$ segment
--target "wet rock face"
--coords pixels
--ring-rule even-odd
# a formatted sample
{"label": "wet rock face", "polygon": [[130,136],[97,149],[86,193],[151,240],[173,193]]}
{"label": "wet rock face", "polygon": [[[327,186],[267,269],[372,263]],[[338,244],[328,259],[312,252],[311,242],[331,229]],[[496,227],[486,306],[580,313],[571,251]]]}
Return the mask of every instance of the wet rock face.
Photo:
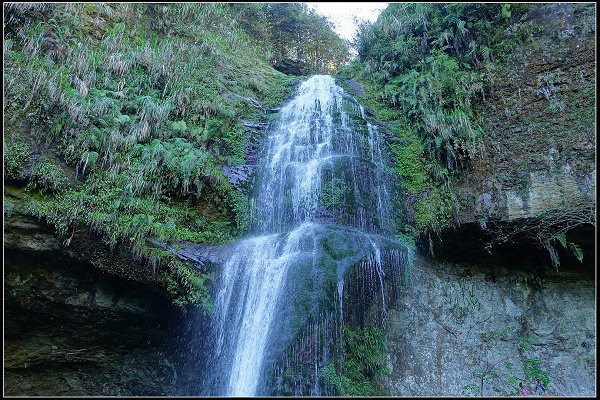
{"label": "wet rock face", "polygon": [[580,203],[595,203],[595,43],[595,12],[593,4],[537,4],[506,34],[510,36],[529,30],[535,31],[527,41],[514,47],[498,70],[490,74],[491,90],[480,113],[484,118],[483,125],[486,133],[483,154],[474,160],[469,171],[463,175],[459,184],[464,206],[461,218],[465,223],[491,217],[509,221],[531,217],[543,212]]}
{"label": "wet rock face", "polygon": [[151,293],[144,287],[109,275],[56,252],[35,252],[10,250],[5,253],[4,284],[4,343],[5,395],[38,395],[69,396],[112,395],[167,395],[175,393],[178,379],[178,358],[174,349],[173,336],[178,327],[177,314],[169,302]]}
{"label": "wet rock face", "polygon": [[[492,396],[516,394],[519,379],[531,390],[537,376],[545,374],[550,381],[545,395],[566,396],[594,396],[596,391],[595,376],[595,294],[594,279],[584,276],[578,271],[546,276],[544,289],[535,289],[523,283],[517,272],[503,271],[466,265],[434,263],[420,259],[415,264],[411,284],[405,288],[393,309],[388,312],[386,334],[387,345],[386,358],[391,374],[381,380],[387,391],[391,396],[453,396],[476,395]],[[512,382],[510,376],[516,376],[518,380]]]}
{"label": "wet rock face", "polygon": [[366,97],[365,96],[365,91],[364,89],[356,80],[352,79],[348,79],[345,81],[353,95],[362,98]]}
{"label": "wet rock face", "polygon": [[225,176],[228,180],[236,189],[241,190],[250,182],[256,169],[256,165],[243,165],[239,166],[224,166],[222,169]]}
{"label": "wet rock face", "polygon": [[21,214],[5,215],[4,232],[4,249],[18,249],[34,251],[59,251],[61,247],[60,241],[49,226],[39,223],[32,217]]}

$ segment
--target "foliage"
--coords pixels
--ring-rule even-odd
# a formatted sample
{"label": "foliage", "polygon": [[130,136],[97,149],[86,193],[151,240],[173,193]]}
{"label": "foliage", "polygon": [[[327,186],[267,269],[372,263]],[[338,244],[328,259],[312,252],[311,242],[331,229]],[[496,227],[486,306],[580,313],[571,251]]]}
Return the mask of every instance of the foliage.
{"label": "foliage", "polygon": [[393,3],[384,10],[374,24],[363,24],[355,40],[359,58],[368,63],[378,79],[385,79],[416,64],[432,51],[441,50],[462,63],[478,67],[495,59],[494,46],[500,42],[505,29],[511,22],[519,19],[530,6],[525,4],[460,4],[440,3],[436,4],[416,3]]}
{"label": "foliage", "polygon": [[540,367],[540,359],[526,359],[523,361],[523,365],[527,379],[534,382],[538,378],[543,385],[543,387],[548,387],[550,381],[547,372]]}
{"label": "foliage", "polygon": [[328,364],[319,371],[319,375],[335,388],[339,395],[348,396],[369,396],[381,394],[375,381],[375,377],[389,372],[383,362],[384,340],[384,333],[382,329],[374,325],[369,325],[362,328],[351,329],[346,326],[342,327],[343,345],[343,354],[338,362]]}
{"label": "foliage", "polygon": [[33,165],[31,173],[31,179],[29,185],[42,191],[47,191],[54,192],[66,189],[69,185],[69,180],[63,169],[59,166],[43,158],[39,158]]}
{"label": "foliage", "polygon": [[302,3],[266,3],[263,8],[270,26],[270,34],[273,52],[271,60],[275,68],[287,73],[299,75],[305,75],[313,73],[333,73],[345,64],[349,56],[348,44],[334,32],[330,22],[324,17],[319,15]]}
{"label": "foliage", "polygon": [[[250,28],[243,18],[256,5],[215,3],[199,4],[95,4],[4,5],[8,17],[5,33],[4,58],[5,115],[27,127],[24,140],[5,143],[5,179],[30,179],[27,192],[30,212],[54,225],[60,234],[71,239],[76,225],[83,224],[102,234],[105,242],[113,248],[121,243],[129,246],[138,258],[157,262],[170,272],[163,282],[174,293],[176,284],[180,303],[206,304],[203,291],[185,292],[192,287],[204,287],[207,278],[187,273],[166,254],[146,245],[147,237],[160,241],[183,240],[218,244],[244,233],[248,226],[249,211],[247,195],[236,190],[225,178],[220,166],[244,163],[250,134],[238,123],[241,118],[264,119],[264,107],[275,107],[288,97],[298,81],[274,70],[262,49],[260,33]],[[27,171],[31,150],[28,144],[39,144],[40,159]],[[70,188],[65,169],[74,169],[75,183]],[[258,9],[266,16],[264,6]]]}
{"label": "foliage", "polygon": [[569,246],[572,251],[574,256],[578,259],[579,262],[582,262],[583,258],[583,254],[581,249],[577,244],[570,242],[569,241]]}
{"label": "foliage", "polygon": [[470,158],[478,152],[478,140],[481,136],[481,128],[473,122],[473,115],[470,106],[471,101],[482,89],[481,77],[474,72],[460,70],[457,61],[440,51],[424,58],[420,70],[413,69],[390,80],[384,87],[383,100],[392,105],[398,107],[411,121],[424,140],[428,152],[446,165],[449,170],[455,169],[462,158]]}
{"label": "foliage", "polygon": [[174,304],[180,306],[184,306],[188,304],[197,305],[201,305],[203,309],[211,313],[214,309],[214,305],[210,297],[206,283],[208,281],[214,281],[214,276],[210,274],[199,273],[193,270],[189,265],[171,257],[168,265],[169,269],[165,279],[167,283],[167,289],[174,299]]}
{"label": "foliage", "polygon": [[35,196],[29,193],[30,209],[33,214],[45,218],[57,228],[59,234],[65,235],[73,223],[84,223],[104,236],[107,244],[114,248],[119,242],[129,243],[136,254],[143,254],[145,247],[145,240],[147,236],[151,237],[162,242],[187,240],[201,242],[220,242],[232,239],[232,230],[228,224],[204,223],[199,224],[197,215],[183,202],[167,201],[156,203],[149,197],[134,196],[128,189],[129,176],[122,174],[112,176],[104,171],[98,171],[89,176],[85,185],[80,189],[69,189],[53,196]]}
{"label": "foliage", "polygon": [[[424,141],[418,134],[413,125],[399,112],[394,108],[376,99],[377,85],[364,81],[363,86],[367,95],[363,102],[378,116],[378,121],[383,123],[390,135],[388,143],[391,165],[391,172],[399,178],[400,187],[395,189],[393,200],[397,208],[404,208],[407,202],[413,202],[412,209],[400,214],[400,218],[405,218],[396,222],[401,234],[409,235],[413,237],[430,229],[436,231],[450,224],[457,211],[457,207],[451,187],[452,177],[447,169],[439,164],[436,160],[426,157]],[[353,73],[349,68],[338,73],[338,78],[347,78]],[[339,79],[340,85],[346,86],[343,79]]]}
{"label": "foliage", "polygon": [[553,73],[549,73],[538,77],[538,86],[536,90],[536,96],[542,96],[548,100],[560,90],[554,85],[556,78]]}
{"label": "foliage", "polygon": [[428,179],[425,162],[422,156],[424,151],[422,142],[418,136],[414,134],[413,130],[406,124],[393,130],[395,135],[390,146],[391,155],[394,162],[393,170],[401,179],[403,188],[409,192],[415,194],[419,193],[423,190]]}
{"label": "foliage", "polygon": [[[453,175],[466,166],[471,159],[481,153],[483,130],[476,113],[476,105],[484,99],[489,88],[491,65],[508,51],[502,40],[506,28],[528,10],[529,5],[509,4],[391,3],[380,15],[375,23],[361,23],[354,44],[358,53],[357,59],[341,71],[340,76],[351,77],[360,81],[366,92],[366,102],[378,117],[388,122],[393,134],[390,147],[394,163],[393,170],[400,179],[403,187],[413,199],[415,217],[410,223],[417,232],[436,230],[450,224],[457,210],[451,191]],[[407,199],[399,199],[399,203],[404,203]]]}
{"label": "foliage", "polygon": [[[236,45],[256,45],[242,36],[248,36],[260,44],[262,48],[257,50],[279,70],[289,74],[303,75],[317,72],[321,73],[332,72],[342,66],[348,58],[348,44],[336,35],[329,21],[303,4],[257,3],[237,3],[235,4],[217,4],[209,6],[198,6],[190,4],[185,6],[169,7],[162,5],[146,5],[146,14],[151,16],[153,24],[162,32],[168,36],[175,33],[195,31],[212,19],[217,21],[228,30],[227,34],[235,36]],[[219,41],[220,37],[212,36],[209,41]],[[194,25],[200,26],[196,29],[190,28]]]}
{"label": "foliage", "polygon": [[463,391],[466,395],[489,396],[513,396],[519,394],[519,382],[531,382],[538,378],[546,388],[550,382],[546,371],[542,369],[540,360],[527,355],[532,346],[540,344],[538,338],[534,336],[522,336],[516,334],[516,326],[509,326],[503,330],[482,332],[482,345],[474,353],[477,367],[473,375],[476,383],[470,383],[463,386]]}
{"label": "foliage", "polygon": [[323,206],[328,207],[337,206],[344,197],[348,189],[344,180],[338,178],[334,178],[329,181],[323,185],[320,194],[320,202]]}
{"label": "foliage", "polygon": [[359,60],[356,64],[359,76],[369,78],[382,88],[380,98],[409,117],[411,123],[423,138],[430,157],[435,157],[451,171],[457,168],[463,161],[471,158],[479,152],[482,130],[474,115],[472,104],[484,96],[484,74],[477,70],[494,61],[492,48],[512,18],[523,13],[524,9],[519,9],[515,16],[508,11],[512,5],[488,4],[391,4],[380,16],[376,23],[363,25],[356,38]]}
{"label": "foliage", "polygon": [[557,242],[565,249],[570,249],[573,255],[581,263],[583,259],[583,252],[577,244],[567,241],[566,234],[576,228],[583,225],[595,225],[595,204],[581,201],[562,208],[544,211],[539,213],[522,224],[495,224],[487,228],[494,238],[490,246],[501,243],[518,240],[525,238],[534,240],[543,248],[548,251],[552,264],[558,272],[560,261],[556,246]]}
{"label": "foliage", "polygon": [[543,278],[537,275],[529,273],[521,272],[517,272],[517,281],[527,287],[540,290],[544,289],[546,284]]}
{"label": "foliage", "polygon": [[565,248],[567,248],[567,244],[566,237],[565,233],[562,232],[557,234],[553,237]]}
{"label": "foliage", "polygon": [[4,179],[21,179],[25,177],[25,169],[30,158],[30,148],[26,143],[19,141],[6,141],[3,143],[4,157]]}
{"label": "foliage", "polygon": [[295,76],[285,75],[284,74],[273,76],[272,80],[268,81],[264,90],[266,94],[263,104],[265,108],[272,108],[278,105],[285,99],[289,97],[294,87],[300,83],[302,79]]}
{"label": "foliage", "polygon": [[576,244],[572,242],[568,242],[567,241],[565,232],[560,232],[555,235],[554,238],[555,239],[561,244],[563,248],[567,249],[567,243],[568,243],[568,248],[572,251],[573,255],[577,258],[579,262],[582,262],[583,258],[583,254],[581,248]]}
{"label": "foliage", "polygon": [[147,244],[146,238],[151,237],[161,241],[195,239],[200,241],[221,240],[223,234],[207,229],[197,233],[193,228],[193,214],[185,208],[176,205],[157,207],[148,199],[132,198],[126,194],[108,178],[106,172],[100,171],[88,177],[89,186],[84,186],[82,190],[68,189],[54,195],[40,195],[32,191],[26,191],[26,202],[32,214],[44,218],[57,229],[58,233],[64,237],[70,236],[66,241],[67,245],[72,238],[75,224],[85,224],[103,235],[106,244],[113,248],[120,242],[129,244],[139,261],[146,262],[155,269],[157,265],[165,268],[164,281],[158,274],[154,279],[164,284],[173,297],[174,303],[182,306],[186,304],[202,305],[206,310],[210,310],[211,302],[205,283],[212,280],[211,276],[197,271],[192,271],[190,266],[180,262],[169,252],[158,252]]}
{"label": "foliage", "polygon": [[412,250],[416,250],[416,245],[414,237],[408,234],[403,233],[399,233],[395,235],[395,236],[397,240],[407,246]]}
{"label": "foliage", "polygon": [[534,336],[526,337],[521,336],[517,338],[517,343],[520,351],[527,351],[531,349],[531,346],[539,344],[539,343],[538,339]]}
{"label": "foliage", "polygon": [[453,220],[453,216],[456,211],[457,205],[452,193],[446,189],[437,187],[433,187],[429,192],[425,193],[424,197],[415,205],[415,218],[416,228],[421,231],[425,231],[428,227],[433,230],[438,230],[448,225]]}

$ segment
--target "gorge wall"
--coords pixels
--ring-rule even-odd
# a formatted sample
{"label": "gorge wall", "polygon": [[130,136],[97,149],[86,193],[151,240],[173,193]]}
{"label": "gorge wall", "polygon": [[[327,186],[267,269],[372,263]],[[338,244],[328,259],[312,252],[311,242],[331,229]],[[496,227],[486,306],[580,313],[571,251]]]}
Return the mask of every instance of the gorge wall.
{"label": "gorge wall", "polygon": [[[594,7],[590,4],[546,4],[534,6],[507,32],[508,36],[527,25],[536,31],[533,41],[515,48],[494,74],[493,89],[479,111],[485,126],[484,149],[457,181],[461,225],[432,236],[433,255],[421,256],[415,263],[411,284],[406,286],[387,323],[387,361],[391,374],[382,381],[389,394],[415,396],[512,395],[520,380],[532,387],[535,376],[545,375],[549,380],[546,395],[594,396],[596,392],[595,236],[593,225],[583,225],[565,234],[582,248],[583,262],[579,263],[571,253],[557,245],[561,264],[558,272],[551,268],[548,253],[531,239],[518,238],[486,251],[485,244],[493,238],[485,228],[493,220],[501,220],[522,230],[546,212],[590,217],[594,214],[596,175],[595,161],[596,139],[594,120],[595,64],[595,26]],[[422,245],[423,254],[429,253],[428,245]]]}
{"label": "gorge wall", "polygon": [[[473,108],[484,132],[481,150],[454,177],[451,187],[458,211],[452,226],[421,236],[417,243],[419,251],[409,283],[402,288],[402,295],[389,313],[386,328],[386,359],[390,374],[380,380],[387,393],[397,396],[515,395],[520,381],[531,386],[540,375],[549,380],[546,395],[594,396],[596,392],[595,336],[595,188],[596,182],[595,83],[595,7],[591,4],[536,4],[504,32],[502,40],[507,43],[520,34],[529,39],[499,49],[506,52],[503,62],[490,62],[484,75],[490,90]],[[365,77],[350,77],[347,83],[358,97],[386,97],[381,93],[370,93],[359,85]],[[547,251],[535,236],[539,233],[551,236],[560,266],[553,265]],[[581,261],[553,236],[561,230],[580,250]],[[392,107],[385,108],[376,103],[373,112],[382,111],[378,117],[393,119]],[[402,137],[401,144],[408,147],[411,143]],[[373,62],[366,51],[365,60]],[[515,235],[503,238],[508,231]]]}
{"label": "gorge wall", "polygon": [[182,332],[181,312],[163,295],[149,287],[99,270],[81,258],[87,254],[63,247],[61,240],[49,226],[25,215],[14,214],[4,219],[4,394],[12,396],[117,396],[148,395],[161,396],[181,393],[185,371],[181,371],[178,338]]}
{"label": "gorge wall", "polygon": [[595,158],[596,140],[594,119],[595,107],[595,10],[593,4],[539,4],[532,7],[505,35],[510,37],[520,30],[528,29],[533,32],[531,40],[512,49],[505,62],[498,65],[493,74],[492,91],[481,107],[480,113],[483,117],[485,126],[484,149],[481,155],[475,158],[468,173],[463,174],[457,185],[464,205],[461,216],[463,222],[483,220],[493,217],[509,220],[532,217],[542,212],[562,207],[576,207],[581,203],[595,203]]}
{"label": "gorge wall", "polygon": [[594,396],[596,392],[595,284],[589,275],[576,270],[547,277],[544,288],[532,288],[523,282],[514,268],[483,267],[479,265],[460,264],[418,258],[414,264],[411,283],[403,289],[398,301],[388,314],[386,360],[390,374],[381,380],[388,393],[394,396],[416,396],[513,395],[520,380],[531,389],[536,380],[532,376],[546,376],[550,381],[545,395],[562,396]]}

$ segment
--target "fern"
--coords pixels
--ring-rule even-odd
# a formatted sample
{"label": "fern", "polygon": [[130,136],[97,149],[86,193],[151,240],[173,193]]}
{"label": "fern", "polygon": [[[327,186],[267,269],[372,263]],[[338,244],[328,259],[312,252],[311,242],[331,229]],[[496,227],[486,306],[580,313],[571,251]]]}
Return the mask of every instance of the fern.
{"label": "fern", "polygon": [[559,241],[563,247],[564,248],[566,249],[567,247],[566,237],[564,233],[560,233],[555,235],[555,239]]}
{"label": "fern", "polygon": [[572,242],[569,242],[569,246],[572,251],[573,255],[580,261],[578,262],[582,262],[583,258],[583,254],[581,249],[580,246],[579,246]]}
{"label": "fern", "polygon": [[[214,242],[229,240],[247,227],[247,198],[239,196],[217,165],[244,162],[247,134],[235,123],[248,111],[244,103],[224,101],[223,92],[227,89],[274,107],[290,94],[295,82],[276,71],[262,55],[262,44],[271,40],[267,34],[257,40],[239,13],[247,6],[218,4],[146,5],[53,4],[49,5],[12,5],[6,10],[20,15],[27,12],[27,21],[23,24],[8,23],[4,46],[5,114],[36,127],[31,131],[52,146],[52,163],[35,163],[30,159],[29,138],[5,138],[4,178],[31,180],[30,190],[48,192],[44,201],[32,201],[30,212],[55,225],[60,234],[71,234],[73,225],[86,224],[99,233],[112,248],[118,244],[130,245],[137,255],[146,257],[145,237]],[[190,203],[201,201],[201,208],[208,201],[223,205],[214,219],[201,228],[189,225],[199,216],[197,207],[188,216],[177,203],[184,200]],[[45,50],[44,31],[48,26],[57,37],[61,52],[53,56]],[[72,189],[62,169],[63,162],[85,177]],[[82,25],[81,21],[88,21],[91,11],[100,20],[108,23],[92,27]],[[182,279],[172,279],[182,286]],[[28,12],[40,9],[42,14]],[[263,6],[259,11],[266,16]]]}

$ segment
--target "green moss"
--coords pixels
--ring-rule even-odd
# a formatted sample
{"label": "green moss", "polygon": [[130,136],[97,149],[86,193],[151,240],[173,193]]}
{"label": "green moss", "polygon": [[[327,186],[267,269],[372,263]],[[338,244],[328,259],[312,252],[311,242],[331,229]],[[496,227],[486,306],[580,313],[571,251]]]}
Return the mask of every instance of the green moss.
{"label": "green moss", "polygon": [[[303,77],[291,77],[274,70],[264,51],[274,20],[260,26],[246,23],[248,12],[264,16],[265,6],[252,9],[242,4],[158,5],[147,4],[102,6],[96,4],[50,5],[41,13],[29,13],[24,7],[11,9],[16,17],[5,31],[5,115],[11,115],[10,129],[24,131],[22,141],[6,141],[4,147],[5,179],[30,180],[26,193],[26,211],[53,224],[61,236],[69,238],[77,225],[82,224],[101,234],[104,242],[112,248],[126,248],[139,258],[164,267],[165,275],[162,284],[169,288],[178,303],[202,304],[207,308],[205,285],[210,278],[188,272],[167,254],[148,247],[146,240],[224,243],[244,234],[249,226],[249,203],[247,194],[237,191],[225,178],[220,166],[245,164],[248,144],[256,139],[239,124],[240,119],[266,121],[266,109],[281,106]],[[26,143],[40,144],[47,158],[41,158],[29,169],[31,150]],[[42,34],[47,28],[56,36],[61,51],[51,52]],[[65,164],[75,171],[71,187],[63,168]]]}
{"label": "green moss", "polygon": [[392,129],[395,134],[394,138],[394,142],[390,145],[391,155],[394,161],[393,171],[401,178],[403,188],[409,192],[414,194],[419,193],[423,190],[424,186],[429,180],[426,172],[424,155],[424,147],[422,142],[407,125],[401,127],[397,127]]}
{"label": "green moss", "polygon": [[422,232],[428,229],[432,229],[438,231],[452,223],[457,204],[452,195],[452,191],[444,188],[434,187],[427,192],[416,202],[415,209],[415,214],[416,228]]}
{"label": "green moss", "polygon": [[398,241],[407,246],[414,251],[415,249],[416,251],[416,245],[415,238],[412,236],[408,234],[404,233],[399,233],[395,235],[395,236]]}
{"label": "green moss", "polygon": [[[174,302],[179,305],[187,304],[208,306],[211,301],[204,283],[210,278],[199,272],[189,272],[190,267],[174,263],[175,257],[167,252],[158,252],[146,244],[146,238],[152,238],[164,242],[171,240],[195,240],[203,242],[217,242],[231,238],[231,230],[228,224],[219,225],[215,222],[199,228],[194,222],[194,214],[183,204],[168,202],[154,202],[147,198],[131,197],[106,172],[100,171],[88,177],[87,184],[81,190],[69,189],[53,194],[42,193],[29,188],[25,193],[24,199],[28,212],[51,223],[64,239],[74,234],[73,227],[79,224],[87,225],[103,236],[106,244],[113,248],[121,243],[129,247],[139,262],[162,265],[166,270],[164,279],[160,281],[174,297]],[[123,175],[117,178],[126,179]]]}
{"label": "green moss", "polygon": [[341,200],[344,198],[348,189],[344,180],[336,178],[334,178],[325,183],[321,189],[319,200],[322,205],[326,207],[332,207],[340,205]]}
{"label": "green moss", "polygon": [[[499,73],[498,64],[515,46],[530,43],[540,27],[524,24],[509,38],[505,34],[506,28],[516,22],[529,9],[529,5],[497,4],[490,5],[424,4],[391,4],[380,16],[377,22],[363,25],[357,35],[358,58],[337,74],[339,82],[344,86],[346,79],[353,79],[359,82],[365,90],[364,103],[370,110],[392,133],[390,142],[391,168],[399,183],[395,189],[394,200],[397,207],[407,207],[404,220],[397,221],[400,233],[414,235],[453,224],[458,206],[454,200],[453,180],[482,149],[483,125],[476,108],[492,88],[490,84]],[[550,106],[556,114],[565,113],[569,100],[556,98]]]}
{"label": "green moss", "polygon": [[[407,119],[405,114],[379,100],[377,84],[360,76],[358,72],[353,72],[351,66],[338,73],[339,78],[354,76],[361,84],[365,90],[366,96],[364,100],[365,104],[375,116],[376,120],[383,123],[392,134],[389,144],[391,170],[398,179],[399,184],[394,193],[395,202],[398,207],[404,207],[404,200],[408,194],[416,197],[413,208],[414,220],[410,226],[410,221],[397,221],[396,225],[400,227],[398,234],[414,237],[428,230],[439,230],[453,223],[457,205],[453,198],[453,192],[451,182],[451,172],[432,157],[416,126]],[[343,85],[344,79],[338,79]]]}
{"label": "green moss", "polygon": [[332,232],[327,234],[323,239],[323,248],[324,252],[330,256],[335,260],[341,260],[346,257],[353,256],[356,252],[355,247],[351,240],[345,235],[343,231],[338,232]]}
{"label": "green moss", "polygon": [[264,108],[272,108],[281,105],[286,100],[290,98],[294,90],[301,81],[302,83],[302,77],[286,75],[284,74],[275,74],[267,81],[267,85],[264,91],[263,100],[263,104]]}

